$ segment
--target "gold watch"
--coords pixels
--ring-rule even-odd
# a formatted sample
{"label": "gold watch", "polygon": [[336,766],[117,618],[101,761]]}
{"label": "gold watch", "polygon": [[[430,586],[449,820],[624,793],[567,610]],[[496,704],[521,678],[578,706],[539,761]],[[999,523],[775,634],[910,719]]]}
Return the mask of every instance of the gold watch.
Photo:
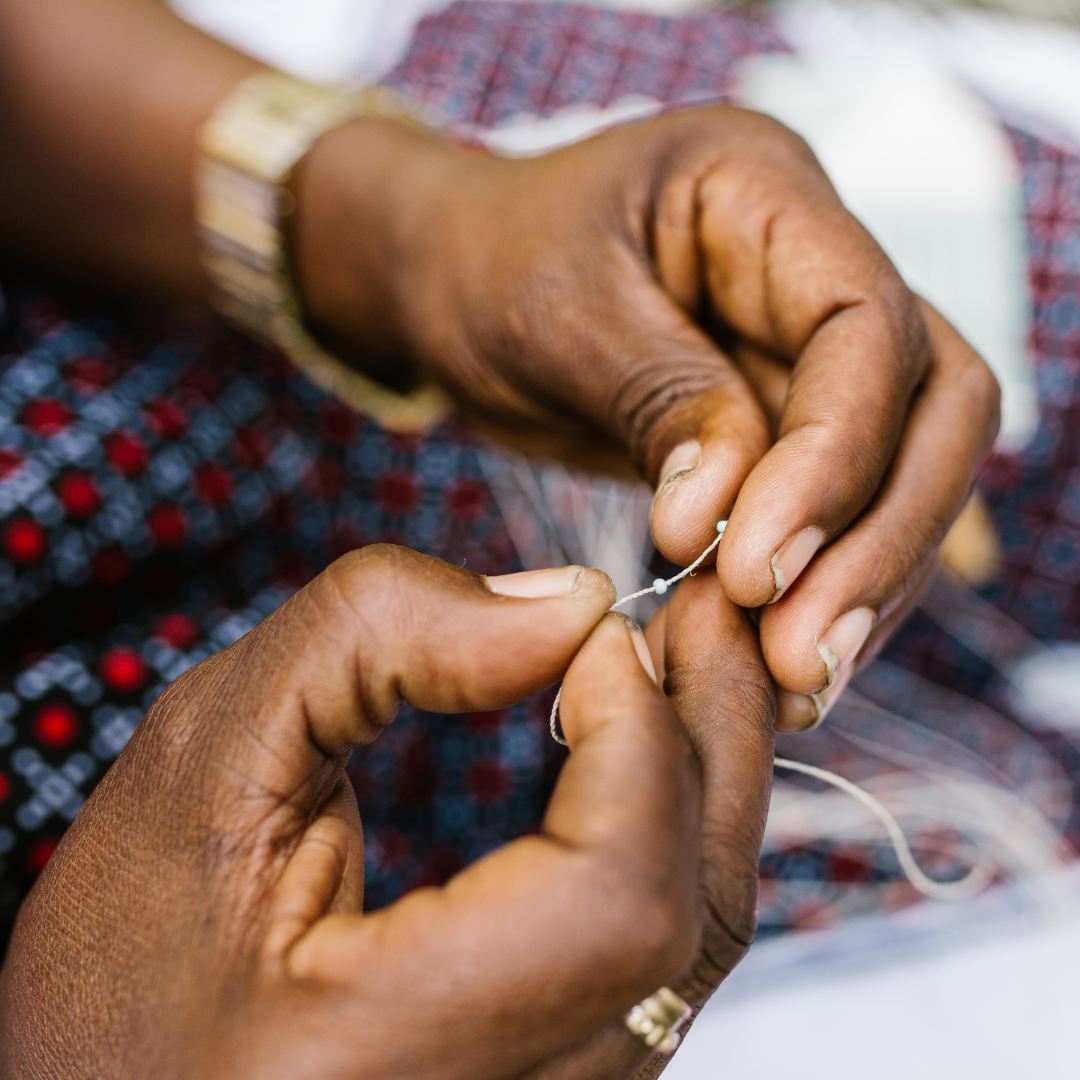
{"label": "gold watch", "polygon": [[449,401],[439,388],[428,383],[405,395],[388,389],[329,355],[307,332],[290,273],[281,222],[294,208],[294,199],[286,184],[293,169],[320,136],[345,121],[367,114],[419,122],[415,112],[398,96],[383,88],[348,84],[331,86],[313,84],[269,69],[246,79],[215,111],[200,132],[195,217],[203,245],[203,261],[213,286],[213,304],[222,317],[249,335],[278,346],[313,383],[394,432],[418,433],[430,428],[449,412]]}

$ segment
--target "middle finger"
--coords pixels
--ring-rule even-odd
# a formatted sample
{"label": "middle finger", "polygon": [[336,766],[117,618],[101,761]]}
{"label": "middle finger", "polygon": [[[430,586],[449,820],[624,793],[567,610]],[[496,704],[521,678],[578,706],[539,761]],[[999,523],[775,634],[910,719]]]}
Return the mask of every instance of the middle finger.
{"label": "middle finger", "polygon": [[800,695],[817,693],[836,683],[852,667],[874,624],[889,616],[921,581],[946,532],[964,504],[973,479],[997,431],[998,385],[982,360],[935,310],[923,305],[935,355],[930,373],[913,407],[893,466],[873,504],[860,520],[819,555],[786,595],[761,613],[762,650],[777,684]]}

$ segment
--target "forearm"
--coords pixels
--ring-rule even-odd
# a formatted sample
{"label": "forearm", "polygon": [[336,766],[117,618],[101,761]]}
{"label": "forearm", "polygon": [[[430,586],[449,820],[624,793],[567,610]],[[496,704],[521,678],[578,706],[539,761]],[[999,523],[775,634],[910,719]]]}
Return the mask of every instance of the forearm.
{"label": "forearm", "polygon": [[[0,255],[61,279],[109,292],[184,300],[206,300],[210,287],[200,263],[194,204],[198,130],[217,105],[261,64],[183,22],[157,0],[0,0]],[[391,121],[372,119],[347,124],[320,139],[295,172],[296,215],[288,224],[297,286],[310,318],[345,356],[360,342],[365,346],[363,362],[392,378],[402,355],[411,352],[402,332],[399,286],[414,238],[430,215],[423,211],[461,157],[437,137]]]}
{"label": "forearm", "polygon": [[111,288],[179,298],[202,298],[206,292],[193,222],[193,183],[197,130],[215,106],[239,81],[259,68],[260,64],[184,23],[157,0],[0,0],[0,253],[57,276]]}

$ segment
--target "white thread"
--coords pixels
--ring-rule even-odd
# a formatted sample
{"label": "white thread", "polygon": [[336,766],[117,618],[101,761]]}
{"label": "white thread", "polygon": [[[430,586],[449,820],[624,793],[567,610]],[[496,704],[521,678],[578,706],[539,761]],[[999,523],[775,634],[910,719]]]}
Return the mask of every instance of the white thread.
{"label": "white thread", "polygon": [[970,898],[983,890],[993,877],[993,867],[987,862],[980,862],[963,878],[955,882],[938,882],[928,877],[917,864],[901,828],[895,818],[876,798],[854,783],[836,774],[818,767],[784,758],[775,757],[774,766],[814,777],[846,793],[866,806],[883,824],[905,875],[916,889],[930,898],[944,900],[961,900]]}
{"label": "white thread", "polygon": [[656,579],[651,586],[616,600],[609,610],[613,610],[626,603],[652,593],[663,595],[672,586],[694,572],[719,544],[727,527],[727,520],[717,522],[717,536],[693,563],[674,576],[668,579]]}
{"label": "white thread", "polygon": [[552,738],[561,745],[568,746],[567,742],[558,731],[558,712],[561,699],[561,684],[554,700],[550,716],[549,727]]}
{"label": "white thread", "polygon": [[[882,822],[906,878],[918,891],[930,898],[953,901],[967,899],[982,891],[993,878],[993,866],[985,861],[978,864],[963,878],[954,882],[938,882],[927,876],[917,864],[901,828],[893,815],[876,798],[854,783],[828,770],[789,759],[776,757],[773,766],[807,775],[822,781],[846,793],[867,807]],[[727,527],[727,520],[717,522],[717,536],[692,564],[670,579],[656,579],[651,586],[615,601],[609,610],[651,593],[662,595],[673,585],[694,572],[719,544]],[[558,715],[562,689],[561,685],[552,706],[549,725],[552,738],[563,746],[568,745],[558,730]]]}
{"label": "white thread", "polygon": [[[612,611],[626,603],[652,593],[662,595],[673,585],[694,572],[719,544],[727,527],[727,520],[721,520],[716,524],[717,536],[693,563],[674,576],[668,579],[656,578],[651,586],[616,600],[608,610]],[[558,743],[566,747],[566,741],[558,731],[558,712],[561,699],[561,685],[551,709],[549,725],[551,736]]]}

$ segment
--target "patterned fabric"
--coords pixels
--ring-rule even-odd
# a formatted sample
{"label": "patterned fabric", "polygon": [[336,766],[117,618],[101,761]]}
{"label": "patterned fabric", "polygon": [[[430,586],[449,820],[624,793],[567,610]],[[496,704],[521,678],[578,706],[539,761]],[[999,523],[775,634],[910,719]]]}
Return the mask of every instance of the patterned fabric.
{"label": "patterned fabric", "polygon": [[1037,374],[1041,411],[1038,435],[1022,456],[995,458],[984,471],[982,484],[992,503],[1006,551],[1004,571],[988,596],[1039,637],[1075,640],[1080,636],[1080,158],[1015,130],[1011,137],[1022,166],[1029,253],[1028,276],[1033,315],[1030,330],[1030,355]]}
{"label": "patterned fabric", "polygon": [[[1001,572],[979,601],[939,583],[897,633],[880,660],[861,675],[822,732],[809,739],[782,739],[780,752],[817,763],[863,782],[880,772],[882,747],[939,778],[950,769],[981,780],[1003,813],[992,828],[1007,836],[1033,810],[1052,833],[1020,832],[1011,851],[993,851],[1001,863],[1019,873],[1040,869],[1036,848],[1046,860],[1074,858],[1080,847],[1080,741],[1066,729],[1055,729],[1029,716],[1010,684],[1008,666],[1025,631],[1043,640],[1080,641],[1080,157],[1014,129],[1009,133],[1021,168],[1029,249],[1030,355],[1037,374],[1041,419],[1037,436],[1021,454],[991,456],[980,476],[980,487],[992,513],[1004,554]],[[880,843],[817,839],[767,850],[764,861],[760,933],[829,925],[858,912],[906,906],[919,898],[902,879],[890,848]],[[962,838],[933,825],[914,833],[915,848],[942,877],[959,876],[972,857]],[[950,608],[965,607],[961,633]],[[991,831],[983,839],[991,850],[997,837]]]}
{"label": "patterned fabric", "polygon": [[588,104],[605,107],[631,95],[644,95],[664,104],[729,97],[733,65],[741,57],[762,52],[787,50],[764,8],[750,7],[675,18],[660,18],[573,4],[495,2],[462,2],[421,21],[409,52],[387,82],[425,104],[454,124],[489,128],[520,114],[545,117],[569,105]]}
{"label": "patterned fabric", "polygon": [[[0,365],[0,878],[0,930],[5,934],[19,902],[85,798],[166,682],[240,636],[340,553],[371,541],[399,542],[487,574],[520,568],[470,441],[451,423],[418,441],[384,433],[318,392],[276,355],[257,348],[197,314],[181,313],[164,322],[77,307],[41,288],[9,280]],[[757,17],[712,15],[683,22],[543,5],[464,4],[423,23],[414,48],[391,81],[456,118],[485,122],[526,109],[550,111],[600,85],[603,50],[608,96],[646,89],[667,98],[722,92],[731,59],[757,48],[778,46],[767,22]],[[383,905],[413,886],[440,881],[488,849],[537,827],[563,752],[545,736],[551,694],[502,712],[446,718],[405,709],[388,732],[349,763],[365,826],[368,905]]]}
{"label": "patterned fabric", "polygon": [[[982,839],[1003,868],[1025,872],[1024,849],[1049,859],[1060,854],[1056,840],[1080,845],[1080,755],[1069,736],[1025,723],[1001,671],[920,609],[910,618],[880,661],[861,676],[824,731],[811,738],[781,740],[783,753],[827,766],[871,786],[906,776],[912,793],[927,802],[934,792],[918,786],[929,775],[942,791],[941,763],[983,786],[959,794],[990,801],[1003,815],[998,831],[1012,846],[987,833]],[[420,24],[411,51],[389,80],[463,128],[496,125],[521,114],[544,116],[580,102],[604,107],[634,93],[669,104],[730,96],[732,63],[748,53],[788,49],[762,8],[727,9],[672,20],[571,5],[461,2]],[[1042,429],[1022,455],[990,458],[981,480],[1006,552],[1001,579],[986,594],[996,612],[1048,640],[1080,638],[1080,503],[1072,489],[1078,425],[1069,418],[1080,405],[1080,161],[1042,141],[1012,132],[1023,175],[1031,249],[1032,344],[1043,408]],[[826,924],[863,912],[895,909],[919,900],[875,828],[865,837],[849,827],[851,806],[840,827],[801,809],[819,831],[800,840],[780,834],[767,844],[762,863],[761,934]],[[927,869],[945,878],[960,875],[973,853],[956,829],[912,811],[903,820]],[[780,776],[775,804],[778,812],[785,796],[815,790],[815,784]],[[1005,824],[1023,810],[1046,826],[1019,836]]]}
{"label": "patterned fabric", "polygon": [[[80,308],[26,282],[8,281],[0,376],[0,910],[9,919],[62,832],[161,686],[198,660],[233,641],[338,554],[358,544],[383,540],[407,544],[482,572],[507,573],[519,566],[469,439],[450,423],[420,441],[391,436],[328,400],[272,354],[251,345],[197,314],[177,312],[166,321]],[[726,95],[731,62],[747,52],[785,48],[766,16],[748,8],[667,20],[567,5],[460,3],[421,24],[413,48],[390,80],[463,126],[491,124],[523,112],[543,116],[575,101],[605,105],[634,92],[672,103]],[[1006,550],[1005,572],[980,602],[1045,638],[1080,638],[1080,183],[1080,160],[1024,134],[1013,133],[1024,181],[1031,249],[1032,345],[1044,414],[1039,436],[1023,454],[989,461],[982,481]],[[536,827],[561,756],[545,734],[550,694],[501,713],[445,718],[406,710],[388,732],[349,764],[365,824],[369,905],[382,905],[416,884],[439,881],[490,847]],[[942,629],[926,608],[913,616],[822,733],[784,748],[867,782],[880,779],[868,747],[910,760],[936,759],[1019,791],[1053,828],[1080,844],[1080,757],[1070,739],[1022,722],[997,667]],[[831,835],[823,816],[816,836],[775,835],[763,856],[762,931],[825,925],[858,912],[902,907],[914,900],[887,848],[866,835]],[[918,850],[932,871],[955,874],[968,860],[956,834],[931,823],[917,832]],[[778,786],[777,813],[813,787],[785,780]]]}
{"label": "patterned fabric", "polygon": [[[8,282],[0,385],[0,747],[0,906],[6,923],[66,826],[163,686],[196,662],[234,641],[340,553],[371,541],[403,543],[484,573],[510,573],[518,564],[467,437],[449,423],[422,441],[387,434],[314,389],[276,355],[256,347],[200,315],[183,314],[162,325],[142,325],[103,311],[81,311],[34,286]],[[371,903],[383,903],[420,882],[441,880],[460,864],[535,825],[545,801],[545,767],[559,757],[547,744],[542,703],[462,718],[430,717],[405,708],[386,739],[359,755],[350,767],[364,810]]]}

